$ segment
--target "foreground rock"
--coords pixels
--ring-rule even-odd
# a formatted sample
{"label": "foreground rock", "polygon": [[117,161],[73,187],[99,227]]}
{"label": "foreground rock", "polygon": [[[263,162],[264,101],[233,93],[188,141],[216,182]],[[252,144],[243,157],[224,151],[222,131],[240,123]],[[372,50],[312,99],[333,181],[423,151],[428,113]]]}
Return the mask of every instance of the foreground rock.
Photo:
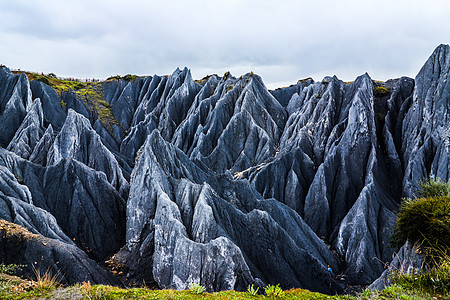
{"label": "foreground rock", "polygon": [[283,288],[303,286],[313,290],[328,292],[339,292],[340,288],[327,272],[326,265],[330,264],[337,269],[339,261],[296,213],[286,206],[274,200],[263,200],[247,181],[233,181],[229,175],[217,175],[203,171],[190,161],[185,154],[163,140],[158,131],[154,131],[147,139],[133,173],[127,212],[127,249],[129,255],[125,262],[130,267],[130,274],[138,280],[156,281],[160,287],[184,289],[192,282],[197,282],[211,291],[228,289],[245,290],[249,284],[263,285],[280,283]]}
{"label": "foreground rock", "polygon": [[419,254],[417,248],[408,243],[401,247],[387,269],[383,272],[381,276],[371,284],[368,288],[375,290],[381,290],[388,286],[392,284],[392,276],[395,274],[404,274],[406,275],[419,274],[423,272],[423,268],[425,265],[425,260],[423,255]]}
{"label": "foreground rock", "polygon": [[92,260],[82,251],[72,244],[64,243],[58,240],[46,238],[41,235],[31,233],[19,225],[0,220],[0,258],[3,263],[8,264],[18,264],[25,265],[23,275],[35,278],[35,273],[48,271],[55,276],[64,284],[73,284],[84,281],[101,284],[111,284],[120,285],[120,283],[114,276],[98,266],[96,262]]}

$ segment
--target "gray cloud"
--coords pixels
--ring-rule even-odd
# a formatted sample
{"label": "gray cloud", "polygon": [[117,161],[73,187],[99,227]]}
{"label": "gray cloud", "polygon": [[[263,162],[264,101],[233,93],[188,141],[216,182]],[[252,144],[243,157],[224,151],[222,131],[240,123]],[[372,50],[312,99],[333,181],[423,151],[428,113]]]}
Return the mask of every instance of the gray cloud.
{"label": "gray cloud", "polygon": [[341,79],[350,80],[367,71],[373,78],[382,80],[403,75],[414,77],[435,47],[441,43],[449,43],[450,29],[448,22],[450,15],[450,4],[447,0],[419,1],[373,1],[338,1],[324,0],[319,2],[286,0],[282,1],[263,0],[171,1],[106,1],[63,1],[59,0],[39,1],[23,1],[4,2],[0,15],[0,62],[14,68],[22,68],[41,72],[52,72],[66,76],[106,78],[110,75],[132,73],[141,74],[169,74],[177,67],[190,67],[195,78],[203,77],[209,73],[222,73],[229,70],[236,75],[252,71],[261,75],[270,88],[288,84],[309,76],[319,81],[325,75],[336,75]]}

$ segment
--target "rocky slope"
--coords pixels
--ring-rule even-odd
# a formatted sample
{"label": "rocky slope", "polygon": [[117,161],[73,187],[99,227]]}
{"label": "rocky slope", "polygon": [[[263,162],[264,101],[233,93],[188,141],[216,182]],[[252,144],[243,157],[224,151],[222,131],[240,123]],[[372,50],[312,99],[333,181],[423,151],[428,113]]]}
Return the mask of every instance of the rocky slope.
{"label": "rocky slope", "polygon": [[[170,76],[153,76],[131,80],[115,79],[63,89],[58,86],[11,73],[5,66],[0,71],[0,218],[25,227],[34,237],[20,240],[21,252],[15,253],[9,245],[16,242],[3,233],[0,261],[7,263],[25,263],[62,272],[68,282],[87,281],[116,284],[120,281],[102,268],[110,257],[124,272],[122,282],[152,283],[161,288],[185,289],[192,283],[199,283],[210,291],[228,289],[245,290],[250,283],[258,286],[280,283],[282,288],[300,287],[327,293],[341,292],[346,284],[370,284],[380,276],[396,249],[389,248],[389,239],[401,196],[411,196],[418,181],[429,175],[449,180],[450,120],[450,46],[440,45],[414,79],[404,77],[379,83],[366,74],[347,84],[335,77],[326,77],[320,83],[307,79],[287,88],[268,91],[260,77],[252,73],[236,78],[227,73],[221,78],[214,74],[196,83],[187,69],[177,70]],[[329,266],[344,279],[337,281],[327,271]],[[48,246],[36,248],[38,236]]]}

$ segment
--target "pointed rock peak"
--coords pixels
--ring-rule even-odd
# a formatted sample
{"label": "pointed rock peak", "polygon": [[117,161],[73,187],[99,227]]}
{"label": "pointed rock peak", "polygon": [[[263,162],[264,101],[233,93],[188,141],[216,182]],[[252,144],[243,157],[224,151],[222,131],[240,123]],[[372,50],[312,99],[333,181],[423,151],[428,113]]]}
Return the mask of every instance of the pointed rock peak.
{"label": "pointed rock peak", "polygon": [[30,109],[28,113],[30,115],[34,115],[38,117],[39,123],[41,126],[43,123],[43,113],[42,104],[40,98],[36,98],[32,103]]}
{"label": "pointed rock peak", "polygon": [[190,73],[190,69],[189,69],[186,67],[184,67],[182,71],[182,74],[186,74],[185,75],[189,73]]}
{"label": "pointed rock peak", "polygon": [[450,52],[450,46],[446,44],[441,44],[434,50],[432,55],[442,55],[447,56]]}
{"label": "pointed rock peak", "polygon": [[69,108],[67,117],[63,127],[61,131],[63,131],[66,126],[77,126],[77,124],[83,125],[81,126],[84,128],[91,129],[92,131],[92,127],[88,119],[81,114],[78,113],[74,110]]}
{"label": "pointed rock peak", "polygon": [[147,137],[146,143],[150,145],[150,147],[158,147],[165,146],[166,144],[166,143],[162,137],[160,132],[158,129],[154,129],[156,130],[153,130],[148,138]]}
{"label": "pointed rock peak", "polygon": [[185,67],[183,70],[182,75],[183,78],[184,76],[184,83],[188,83],[186,84],[190,85],[194,84],[194,80],[192,78],[191,71]]}
{"label": "pointed rock peak", "polygon": [[0,65],[0,73],[9,74],[7,75],[12,75],[12,73],[8,67],[2,65],[1,67]]}
{"label": "pointed rock peak", "polygon": [[48,136],[53,137],[54,133],[54,131],[52,125],[50,124],[47,128],[44,134],[45,135],[50,135]]}
{"label": "pointed rock peak", "polygon": [[25,73],[21,73],[19,76],[19,80],[27,81],[28,83],[28,78]]}
{"label": "pointed rock peak", "polygon": [[171,77],[176,77],[180,75],[181,72],[182,74],[182,71],[177,67],[171,75]]}
{"label": "pointed rock peak", "polygon": [[[424,65],[421,69],[416,77],[416,80],[423,76],[434,78],[439,75],[443,72],[447,72],[450,68],[450,45],[441,44],[436,48],[427,60]],[[435,75],[436,76],[430,77],[431,75]]]}
{"label": "pointed rock peak", "polygon": [[223,81],[227,81],[228,79],[232,79],[236,78],[229,72],[231,71],[226,71],[228,72],[225,72],[222,78]]}
{"label": "pointed rock peak", "polygon": [[333,79],[334,78],[330,76],[326,76],[322,79],[322,83],[325,84],[327,84],[331,82]]}
{"label": "pointed rock peak", "polygon": [[368,73],[364,73],[364,74],[357,77],[354,82],[355,86],[357,86],[368,85],[368,86],[372,84],[372,80]]}

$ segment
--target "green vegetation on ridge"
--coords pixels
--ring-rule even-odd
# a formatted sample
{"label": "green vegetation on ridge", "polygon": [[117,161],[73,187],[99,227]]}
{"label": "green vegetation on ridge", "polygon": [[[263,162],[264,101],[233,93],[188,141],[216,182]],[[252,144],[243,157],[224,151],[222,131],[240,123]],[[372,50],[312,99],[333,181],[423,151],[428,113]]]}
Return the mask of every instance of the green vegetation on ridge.
{"label": "green vegetation on ridge", "polygon": [[[79,99],[83,102],[88,110],[95,113],[100,121],[111,134],[113,131],[113,125],[120,125],[113,115],[110,104],[104,99],[102,82],[81,81],[78,79],[69,78],[61,79],[52,73],[47,75],[20,71],[14,71],[15,74],[23,73],[28,77],[29,81],[38,80],[53,88],[62,99],[65,93],[71,92]],[[129,74],[121,78],[119,75],[108,78],[108,80],[118,80],[122,79],[127,81],[131,81],[137,78],[138,76]],[[65,109],[66,109],[67,104],[61,99],[60,105]]]}

